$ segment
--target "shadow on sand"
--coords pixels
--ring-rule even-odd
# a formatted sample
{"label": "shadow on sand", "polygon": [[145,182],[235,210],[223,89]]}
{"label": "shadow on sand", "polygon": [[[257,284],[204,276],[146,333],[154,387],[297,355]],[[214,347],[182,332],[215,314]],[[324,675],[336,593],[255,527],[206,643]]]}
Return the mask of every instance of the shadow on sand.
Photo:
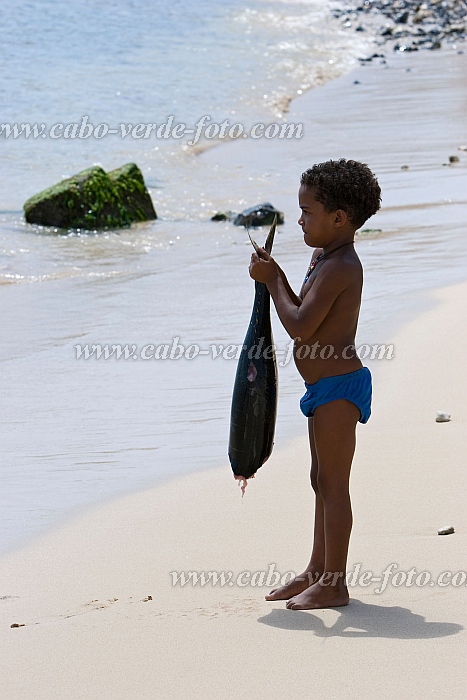
{"label": "shadow on sand", "polygon": [[423,616],[413,613],[406,608],[396,606],[390,607],[373,605],[353,599],[348,606],[336,609],[339,613],[339,619],[330,627],[325,626],[321,618],[315,615],[313,611],[298,611],[283,609],[276,609],[258,619],[259,623],[282,629],[313,632],[316,636],[324,638],[338,636],[343,637],[417,639],[443,637],[453,635],[464,629],[460,624],[445,622],[427,622]]}

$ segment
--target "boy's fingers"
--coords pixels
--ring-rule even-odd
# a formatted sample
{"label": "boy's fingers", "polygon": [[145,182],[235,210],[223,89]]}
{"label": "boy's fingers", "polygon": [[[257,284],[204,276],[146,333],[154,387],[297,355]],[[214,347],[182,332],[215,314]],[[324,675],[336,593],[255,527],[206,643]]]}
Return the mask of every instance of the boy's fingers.
{"label": "boy's fingers", "polygon": [[258,257],[266,261],[270,259],[270,256],[265,249],[260,247],[257,252]]}
{"label": "boy's fingers", "polygon": [[272,259],[265,249],[259,247],[258,251],[253,252],[251,256],[251,264],[255,264],[261,261],[261,260],[266,262]]}

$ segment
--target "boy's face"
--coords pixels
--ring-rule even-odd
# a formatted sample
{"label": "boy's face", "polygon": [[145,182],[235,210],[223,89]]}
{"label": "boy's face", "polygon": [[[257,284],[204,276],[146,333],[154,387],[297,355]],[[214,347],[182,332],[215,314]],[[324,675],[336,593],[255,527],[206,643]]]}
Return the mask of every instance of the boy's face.
{"label": "boy's face", "polygon": [[316,200],[314,190],[303,186],[299,188],[299,206],[301,210],[301,215],[297,223],[302,227],[304,235],[304,240],[307,245],[311,247],[323,247],[333,242],[336,238],[336,212],[328,212],[325,208],[322,203]]}

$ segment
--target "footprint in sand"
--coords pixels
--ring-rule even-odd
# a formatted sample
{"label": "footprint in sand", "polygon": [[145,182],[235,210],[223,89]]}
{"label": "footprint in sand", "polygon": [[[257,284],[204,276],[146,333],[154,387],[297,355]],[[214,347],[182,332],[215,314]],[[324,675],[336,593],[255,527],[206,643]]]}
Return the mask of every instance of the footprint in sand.
{"label": "footprint in sand", "polygon": [[114,598],[103,601],[96,599],[84,604],[83,607],[87,609],[84,610],[70,613],[61,616],[57,619],[65,619],[84,614],[94,611],[108,608],[112,604],[118,601],[117,598]]}
{"label": "footprint in sand", "polygon": [[118,599],[117,598],[113,598],[105,601],[100,601],[97,599],[93,600],[88,603],[84,604],[84,607],[91,608],[91,610],[107,609],[106,608],[110,605],[118,601]]}

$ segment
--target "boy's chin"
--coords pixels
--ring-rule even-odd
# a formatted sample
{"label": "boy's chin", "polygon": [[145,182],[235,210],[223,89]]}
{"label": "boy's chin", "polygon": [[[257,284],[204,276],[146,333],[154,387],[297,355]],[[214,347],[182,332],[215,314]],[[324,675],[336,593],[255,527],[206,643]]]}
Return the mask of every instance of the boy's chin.
{"label": "boy's chin", "polygon": [[304,233],[304,241],[307,246],[312,247],[317,247],[315,243],[311,240],[307,233]]}

